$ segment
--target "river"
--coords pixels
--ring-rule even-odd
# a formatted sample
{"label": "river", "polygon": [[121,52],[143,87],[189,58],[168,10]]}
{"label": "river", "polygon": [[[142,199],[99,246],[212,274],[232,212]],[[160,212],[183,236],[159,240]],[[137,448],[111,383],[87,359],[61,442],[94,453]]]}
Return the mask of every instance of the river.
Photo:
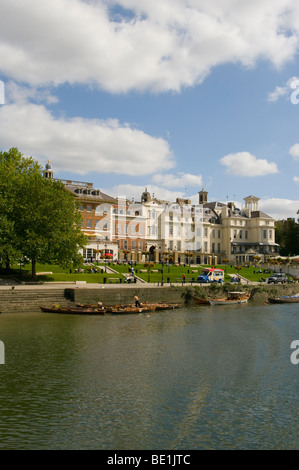
{"label": "river", "polygon": [[38,312],[0,315],[0,339],[5,348],[5,363],[0,365],[0,449],[12,450],[120,450],[285,449],[299,449],[298,422],[299,365],[291,362],[291,343],[299,338],[298,305],[267,305],[251,303],[247,305],[225,306],[192,306],[174,310],[135,315],[93,316],[62,315]]}

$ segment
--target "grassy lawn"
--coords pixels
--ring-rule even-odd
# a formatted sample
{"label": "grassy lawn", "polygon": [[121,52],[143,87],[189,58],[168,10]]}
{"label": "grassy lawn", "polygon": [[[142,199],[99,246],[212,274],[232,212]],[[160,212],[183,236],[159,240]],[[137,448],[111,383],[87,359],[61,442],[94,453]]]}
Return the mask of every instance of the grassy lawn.
{"label": "grassy lawn", "polygon": [[[130,265],[126,264],[107,264],[107,268],[110,266],[116,273],[105,272],[105,265],[102,263],[97,266],[93,266],[99,271],[91,274],[90,270],[91,266],[82,266],[83,273],[70,272],[70,269],[48,264],[42,265],[37,263],[37,277],[36,281],[51,282],[65,282],[84,281],[88,283],[104,283],[104,277],[107,283],[111,283],[110,279],[119,279],[124,280],[123,274],[129,274],[130,270]],[[209,266],[192,266],[184,265],[180,266],[172,265],[163,265],[163,279],[164,283],[182,283],[184,273],[186,276],[186,282],[195,282],[202,269]],[[264,268],[258,268],[253,266],[247,267],[242,267],[239,271],[235,266],[225,265],[219,265],[215,267],[223,269],[225,273],[225,281],[231,281],[231,275],[239,275],[253,282],[257,282],[267,278],[271,273],[264,272]],[[161,283],[162,279],[162,265],[160,262],[149,267],[143,264],[132,265],[136,275],[147,282],[154,283]],[[31,264],[21,267],[15,266],[14,272],[17,277],[24,281],[30,280],[31,268]],[[53,273],[42,275],[38,273]],[[261,269],[262,273],[258,273],[259,269]]]}
{"label": "grassy lawn", "polygon": [[[74,272],[73,269],[71,273],[69,268],[64,268],[54,265],[44,264],[46,265],[37,264],[36,269],[37,275],[34,281],[49,282],[65,282],[84,281],[87,283],[104,283],[104,278],[106,278],[106,282],[109,283],[111,278],[122,279],[123,281],[123,275],[118,274],[105,273],[105,265],[94,266],[99,271],[95,273],[90,271],[90,266],[82,266],[83,273]],[[23,281],[31,281],[31,265],[30,263],[21,268],[14,265],[14,275]],[[53,273],[51,274],[38,274],[40,273]]]}
{"label": "grassy lawn", "polygon": [[[186,274],[186,282],[193,280],[196,281],[197,277],[200,273],[202,269],[209,266],[187,266],[163,265],[163,279],[166,283],[168,278],[171,283],[180,282],[183,280],[183,274]],[[261,273],[258,272],[260,269],[253,266],[247,267],[243,267],[239,270],[235,267],[219,265],[214,267],[223,269],[225,273],[225,281],[229,282],[233,278],[229,275],[239,275],[253,282],[257,282],[267,278],[271,273],[265,273],[263,268]],[[137,276],[149,282],[155,282],[153,283],[161,282],[162,278],[162,265],[161,264],[155,264],[150,268],[146,267],[142,264],[133,266]],[[129,265],[114,265],[112,268],[119,272],[129,272]]]}

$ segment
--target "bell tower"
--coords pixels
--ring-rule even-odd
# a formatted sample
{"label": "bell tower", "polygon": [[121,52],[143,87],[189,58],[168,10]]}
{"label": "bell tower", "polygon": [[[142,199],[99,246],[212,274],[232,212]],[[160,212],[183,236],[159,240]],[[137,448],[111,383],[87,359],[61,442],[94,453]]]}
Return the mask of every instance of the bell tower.
{"label": "bell tower", "polygon": [[204,190],[204,188],[203,186],[201,191],[199,191],[199,204],[203,204],[202,205],[208,202],[208,192]]}
{"label": "bell tower", "polygon": [[51,163],[50,165],[50,161],[48,161],[45,167],[45,169],[43,173],[44,178],[51,179],[53,179],[54,174],[52,168]]}

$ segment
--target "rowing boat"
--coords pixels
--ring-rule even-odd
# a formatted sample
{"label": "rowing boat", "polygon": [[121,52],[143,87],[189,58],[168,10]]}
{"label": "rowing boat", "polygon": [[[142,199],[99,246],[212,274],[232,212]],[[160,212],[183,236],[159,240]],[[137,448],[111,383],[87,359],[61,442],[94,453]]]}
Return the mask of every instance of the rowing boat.
{"label": "rowing boat", "polygon": [[156,307],[152,306],[153,307],[107,307],[106,309],[106,313],[113,314],[137,314],[151,312],[156,310]]}
{"label": "rowing boat", "polygon": [[285,303],[299,303],[299,294],[295,294],[297,295],[287,296],[281,296],[277,298],[268,298],[268,302],[271,303],[275,304],[280,303],[278,304]]}
{"label": "rowing boat", "polygon": [[210,303],[208,299],[200,298],[199,298],[195,296],[193,296],[193,299],[196,304],[201,305],[210,305]]}
{"label": "rowing boat", "polygon": [[240,292],[236,291],[238,292],[229,292],[227,298],[217,299],[212,299],[208,302],[212,305],[227,305],[240,304],[247,303],[249,296],[246,292]]}
{"label": "rowing boat", "polygon": [[45,307],[42,306],[40,307],[43,312],[52,313],[73,314],[81,314],[96,315],[103,315],[106,313],[105,309],[98,308],[94,308],[72,307],[59,307],[61,306]]}

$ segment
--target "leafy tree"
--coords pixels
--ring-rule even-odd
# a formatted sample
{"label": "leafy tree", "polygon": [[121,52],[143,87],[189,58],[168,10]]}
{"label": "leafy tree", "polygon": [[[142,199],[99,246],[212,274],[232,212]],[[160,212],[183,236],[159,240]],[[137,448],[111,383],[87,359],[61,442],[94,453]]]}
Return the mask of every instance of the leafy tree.
{"label": "leafy tree", "polygon": [[295,256],[299,254],[299,224],[293,219],[288,219],[282,223],[276,224],[276,240],[280,247],[280,254],[283,256]]}
{"label": "leafy tree", "polygon": [[[6,185],[0,186],[0,201],[2,199],[2,205],[0,202],[0,214],[6,217],[6,231],[8,236],[6,246],[7,254],[12,247],[16,250],[14,254],[21,254],[32,261],[32,277],[36,276],[36,262],[53,263],[63,266],[77,265],[81,259],[78,250],[86,245],[86,236],[80,231],[81,216],[77,208],[76,202],[72,195],[65,190],[63,185],[60,181],[44,179],[41,173],[41,168],[31,157],[27,159],[23,157],[17,149],[11,149],[10,151],[0,155],[0,173],[7,168],[8,181]],[[9,185],[11,192],[9,197],[5,196],[5,191]]]}
{"label": "leafy tree", "polygon": [[24,178],[36,173],[40,175],[41,167],[31,157],[24,158],[17,148],[13,148],[6,152],[0,152],[0,258],[8,271],[11,264],[21,257],[21,252],[19,249],[19,242],[16,237],[15,228],[15,219],[14,215],[18,202],[16,195],[17,189],[22,186]]}

